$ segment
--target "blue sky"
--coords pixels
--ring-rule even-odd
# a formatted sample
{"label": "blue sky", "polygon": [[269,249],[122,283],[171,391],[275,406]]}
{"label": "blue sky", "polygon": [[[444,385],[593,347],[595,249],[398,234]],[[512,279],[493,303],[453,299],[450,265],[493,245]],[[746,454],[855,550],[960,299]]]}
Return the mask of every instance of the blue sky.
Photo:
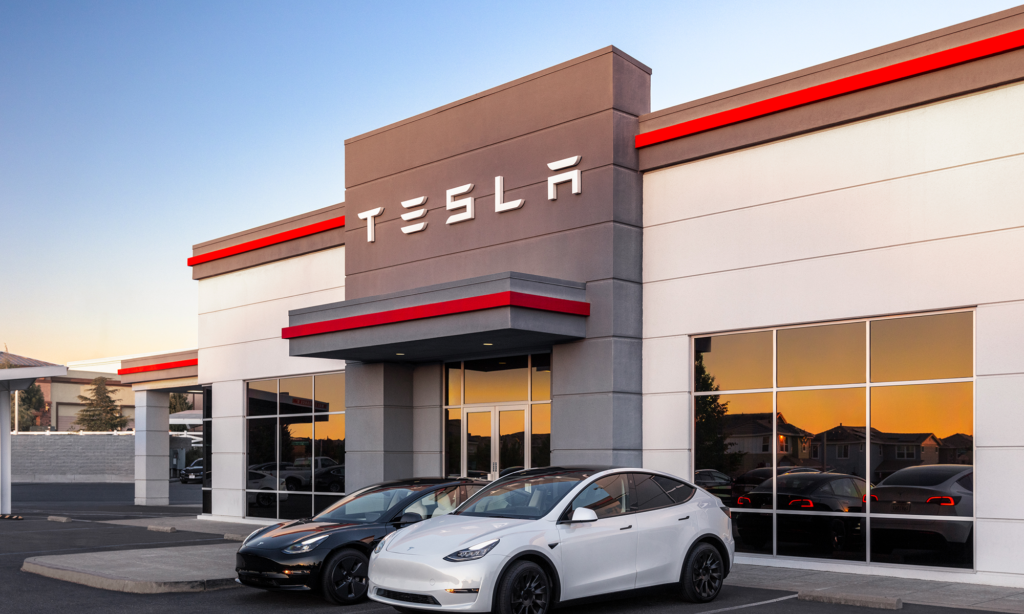
{"label": "blue sky", "polygon": [[672,2],[288,2],[234,1],[68,2],[0,0],[0,312],[0,339],[12,352],[55,362],[196,346],[197,285],[185,263],[193,244],[344,200],[344,140],[613,43],[653,68],[652,109],[659,109],[1002,10],[1016,2],[919,0],[847,2],[760,1]]}

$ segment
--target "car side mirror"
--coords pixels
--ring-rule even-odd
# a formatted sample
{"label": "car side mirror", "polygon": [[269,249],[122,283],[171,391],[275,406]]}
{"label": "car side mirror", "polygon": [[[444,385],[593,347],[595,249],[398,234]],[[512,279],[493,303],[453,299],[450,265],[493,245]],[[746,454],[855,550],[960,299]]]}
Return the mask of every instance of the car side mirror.
{"label": "car side mirror", "polygon": [[405,512],[399,519],[396,524],[399,525],[407,525],[422,521],[423,519],[421,515],[416,513],[410,512]]}
{"label": "car side mirror", "polygon": [[589,508],[581,507],[574,510],[571,520],[571,523],[580,523],[593,522],[598,520],[598,518],[595,511]]}

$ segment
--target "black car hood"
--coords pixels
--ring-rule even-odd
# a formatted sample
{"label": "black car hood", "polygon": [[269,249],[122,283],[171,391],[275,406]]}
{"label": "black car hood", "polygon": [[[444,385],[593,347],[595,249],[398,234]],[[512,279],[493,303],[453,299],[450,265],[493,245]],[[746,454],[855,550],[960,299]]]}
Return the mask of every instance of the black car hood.
{"label": "black car hood", "polygon": [[284,548],[294,543],[315,535],[334,533],[357,527],[364,528],[368,526],[362,523],[315,522],[311,520],[295,520],[284,524],[258,535],[245,544],[242,548],[269,549]]}

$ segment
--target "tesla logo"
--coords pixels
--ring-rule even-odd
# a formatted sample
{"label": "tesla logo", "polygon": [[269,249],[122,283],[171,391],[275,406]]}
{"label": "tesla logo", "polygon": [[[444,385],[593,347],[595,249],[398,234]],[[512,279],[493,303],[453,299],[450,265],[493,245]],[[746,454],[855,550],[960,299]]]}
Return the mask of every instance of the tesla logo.
{"label": "tesla logo", "polygon": [[[580,169],[568,170],[578,165],[582,156],[574,156],[546,164],[552,172],[566,171],[547,177],[547,190],[548,200],[557,200],[559,185],[569,183],[572,194],[582,194],[582,178]],[[468,194],[475,188],[474,184],[470,183],[446,190],[445,201],[445,209],[453,213],[444,221],[446,225],[461,223],[475,219],[475,197],[456,198]],[[401,227],[402,233],[407,235],[424,231],[429,224],[424,219],[429,211],[423,207],[427,201],[427,196],[420,196],[400,202],[402,208],[410,211],[401,214],[402,222],[416,222]],[[494,201],[496,214],[521,209],[525,203],[524,199],[504,201],[504,178],[498,175],[495,179]],[[358,218],[367,221],[367,242],[375,243],[375,221],[384,211],[385,207],[377,207],[357,214]]]}
{"label": "tesla logo", "polygon": [[257,546],[262,545],[266,542],[262,541],[260,542],[258,542]]}

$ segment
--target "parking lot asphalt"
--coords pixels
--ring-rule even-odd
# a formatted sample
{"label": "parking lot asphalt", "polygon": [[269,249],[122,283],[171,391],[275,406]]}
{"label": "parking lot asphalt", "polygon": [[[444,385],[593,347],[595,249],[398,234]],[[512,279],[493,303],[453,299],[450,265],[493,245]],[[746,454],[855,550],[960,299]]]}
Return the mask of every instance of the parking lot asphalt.
{"label": "parking lot asphalt", "polygon": [[[0,613],[23,614],[45,611],[73,611],[81,613],[128,614],[171,613],[210,614],[309,611],[377,612],[387,614],[394,609],[371,601],[348,608],[332,607],[314,593],[271,593],[243,587],[196,593],[141,595],[113,592],[60,581],[19,571],[25,558],[38,555],[231,543],[210,534],[188,532],[156,533],[141,527],[108,524],[94,521],[120,518],[197,515],[199,507],[186,505],[202,496],[199,485],[172,484],[171,507],[143,508],[131,505],[133,490],[121,484],[16,485],[13,492],[14,512],[24,516],[25,520],[0,522]],[[870,612],[867,608],[799,601],[793,592],[726,585],[717,601],[702,605],[687,604],[666,591],[648,591],[567,606],[557,610],[569,614],[648,614],[734,612],[741,614],[843,613]],[[978,610],[903,605],[903,611],[913,614],[938,611],[944,614],[962,614]],[[58,523],[45,520],[50,514],[72,517],[76,522]]]}

